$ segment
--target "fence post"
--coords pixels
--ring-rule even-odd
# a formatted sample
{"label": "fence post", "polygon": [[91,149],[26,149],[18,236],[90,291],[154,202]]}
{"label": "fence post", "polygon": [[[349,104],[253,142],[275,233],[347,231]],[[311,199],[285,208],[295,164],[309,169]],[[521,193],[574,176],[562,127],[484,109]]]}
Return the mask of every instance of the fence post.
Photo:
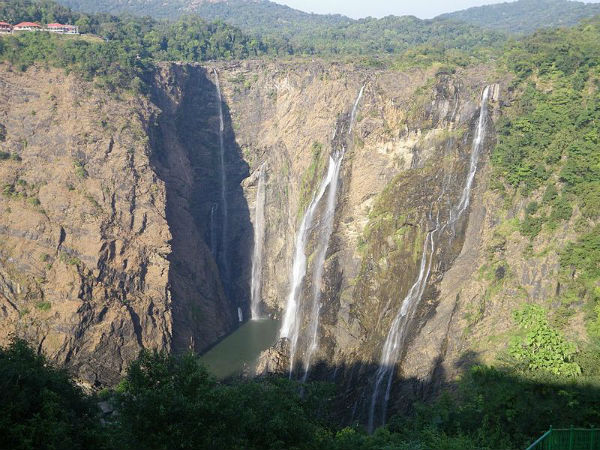
{"label": "fence post", "polygon": [[596,429],[592,428],[591,433],[590,441],[590,445],[589,450],[594,450],[594,443],[595,433]]}
{"label": "fence post", "polygon": [[570,428],[569,439],[569,450],[573,450],[574,442],[574,430],[572,424]]}

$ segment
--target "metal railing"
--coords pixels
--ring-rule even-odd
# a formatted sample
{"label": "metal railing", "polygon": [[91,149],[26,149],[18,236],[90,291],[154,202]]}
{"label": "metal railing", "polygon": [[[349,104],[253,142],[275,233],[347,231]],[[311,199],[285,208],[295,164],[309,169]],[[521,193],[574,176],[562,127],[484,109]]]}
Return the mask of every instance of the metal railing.
{"label": "metal railing", "polygon": [[600,430],[596,429],[585,429],[572,427],[568,429],[555,429],[551,428],[531,445],[526,450],[600,450]]}

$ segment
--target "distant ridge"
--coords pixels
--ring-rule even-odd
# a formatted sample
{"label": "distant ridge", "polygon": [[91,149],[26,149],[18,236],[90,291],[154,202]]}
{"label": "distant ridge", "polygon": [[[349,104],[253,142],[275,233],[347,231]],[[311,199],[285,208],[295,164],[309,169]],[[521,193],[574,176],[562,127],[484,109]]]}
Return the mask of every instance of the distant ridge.
{"label": "distant ridge", "polygon": [[600,4],[595,4],[564,0],[520,0],[513,2],[508,2],[471,8],[461,11],[441,15],[437,18],[456,20],[493,30],[524,34],[531,33],[540,28],[571,26],[576,24],[582,20],[600,14]]}
{"label": "distant ridge", "polygon": [[[239,28],[246,32],[263,36],[295,38],[299,34],[310,35],[315,32],[322,34],[323,30],[363,23],[372,19],[355,20],[342,15],[324,15],[305,12],[267,0],[59,0],[59,2],[76,10],[87,12],[129,13],[134,15],[173,19],[189,14],[196,14],[209,21],[219,20]],[[566,0],[520,0],[511,2],[476,7],[439,16],[433,21],[448,20],[458,21],[491,30],[521,34],[531,33],[538,29],[548,27],[572,26],[584,19],[600,14],[600,5]]]}
{"label": "distant ridge", "polygon": [[261,26],[267,28],[277,27],[283,24],[293,26],[308,22],[316,24],[336,24],[354,22],[350,18],[340,15],[323,15],[308,13],[283,5],[266,0],[59,0],[59,3],[80,11],[90,12],[127,13],[158,18],[177,18],[186,14],[194,13],[208,20],[214,20],[219,19],[236,26],[241,26],[245,24],[251,27]]}

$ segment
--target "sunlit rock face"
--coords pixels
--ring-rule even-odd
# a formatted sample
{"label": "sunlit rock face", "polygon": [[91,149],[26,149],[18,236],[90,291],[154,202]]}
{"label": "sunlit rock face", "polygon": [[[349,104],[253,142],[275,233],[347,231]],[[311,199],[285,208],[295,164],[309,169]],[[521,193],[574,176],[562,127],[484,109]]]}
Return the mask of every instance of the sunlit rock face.
{"label": "sunlit rock face", "polygon": [[[148,96],[112,96],[69,74],[33,69],[19,75],[1,67],[2,97],[0,121],[6,136],[0,150],[19,156],[0,162],[0,234],[0,314],[3,343],[13,334],[24,336],[57,362],[66,363],[80,380],[97,386],[115,383],[143,347],[176,352],[207,349],[253,315],[284,319],[293,279],[292,273],[302,221],[312,205],[312,216],[301,247],[307,267],[297,282],[296,343],[287,334],[261,357],[260,373],[287,373],[292,366],[295,378],[335,380],[342,388],[341,401],[356,419],[366,420],[386,339],[425,262],[427,276],[394,360],[389,408],[397,409],[476,360],[489,361],[494,350],[483,337],[507,329],[511,311],[525,292],[535,302],[557,289],[552,280],[558,263],[553,253],[534,258],[524,256],[525,240],[498,229],[503,220],[521,214],[524,204],[505,212],[499,195],[490,190],[489,154],[495,143],[495,124],[511,94],[506,83],[481,66],[449,74],[431,69],[396,71],[321,62],[290,63],[249,61],[201,66],[166,64],[157,68]],[[489,86],[483,140],[473,172],[473,149],[480,125],[484,87]],[[489,303],[491,288],[509,278],[518,282],[513,290],[507,285],[501,300]],[[570,238],[567,228],[554,237],[562,242]],[[512,267],[495,267],[500,254]],[[471,173],[468,202],[461,201]],[[427,241],[435,230],[434,246]]]}

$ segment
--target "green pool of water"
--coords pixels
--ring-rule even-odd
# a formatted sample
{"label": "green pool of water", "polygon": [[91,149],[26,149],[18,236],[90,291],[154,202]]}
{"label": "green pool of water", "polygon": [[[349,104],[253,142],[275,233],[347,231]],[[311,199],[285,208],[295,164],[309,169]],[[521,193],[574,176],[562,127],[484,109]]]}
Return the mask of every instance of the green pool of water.
{"label": "green pool of water", "polygon": [[261,352],[273,345],[276,341],[279,330],[280,322],[276,320],[266,319],[255,321],[249,321],[244,324],[238,329],[202,356],[201,359],[216,377],[221,379],[240,374],[245,365],[253,368]]}

